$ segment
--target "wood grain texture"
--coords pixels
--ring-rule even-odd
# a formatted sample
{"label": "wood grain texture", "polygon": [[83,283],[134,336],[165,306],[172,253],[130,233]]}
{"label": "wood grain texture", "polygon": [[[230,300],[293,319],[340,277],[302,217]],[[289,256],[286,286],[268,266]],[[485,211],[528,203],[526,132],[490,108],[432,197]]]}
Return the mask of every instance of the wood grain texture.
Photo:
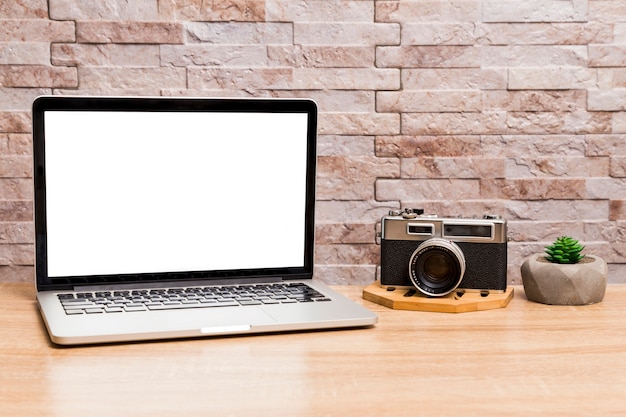
{"label": "wood grain texture", "polygon": [[603,303],[583,307],[549,306],[528,302],[521,287],[515,287],[515,297],[506,308],[460,314],[449,314],[394,310],[361,299],[363,286],[335,287],[341,292],[380,314],[379,325],[366,329],[219,338],[67,348],[55,347],[50,343],[37,310],[32,284],[0,283],[0,416],[170,416],[174,415],[299,416],[529,416],[626,415],[626,286],[610,285]]}

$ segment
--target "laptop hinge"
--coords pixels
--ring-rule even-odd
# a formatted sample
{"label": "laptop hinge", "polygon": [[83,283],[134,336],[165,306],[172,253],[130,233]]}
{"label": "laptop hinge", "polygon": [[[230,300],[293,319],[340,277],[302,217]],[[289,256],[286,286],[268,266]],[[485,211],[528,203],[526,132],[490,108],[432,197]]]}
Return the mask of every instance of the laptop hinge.
{"label": "laptop hinge", "polygon": [[283,277],[264,277],[262,278],[249,278],[205,280],[191,281],[174,281],[152,282],[140,282],[124,284],[122,283],[87,286],[75,286],[73,291],[106,291],[115,290],[155,288],[176,288],[200,286],[227,285],[235,285],[258,284],[282,282]]}

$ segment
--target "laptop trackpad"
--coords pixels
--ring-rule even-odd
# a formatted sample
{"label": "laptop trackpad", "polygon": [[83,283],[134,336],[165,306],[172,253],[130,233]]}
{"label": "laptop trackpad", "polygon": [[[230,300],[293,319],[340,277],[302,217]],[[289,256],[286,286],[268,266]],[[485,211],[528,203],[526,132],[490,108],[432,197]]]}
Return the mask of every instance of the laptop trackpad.
{"label": "laptop trackpad", "polygon": [[228,315],[223,316],[219,315],[208,317],[200,323],[200,332],[207,335],[212,334],[239,333],[253,330],[256,327],[266,325],[273,324],[277,321],[271,317],[260,309],[255,307],[229,309]]}

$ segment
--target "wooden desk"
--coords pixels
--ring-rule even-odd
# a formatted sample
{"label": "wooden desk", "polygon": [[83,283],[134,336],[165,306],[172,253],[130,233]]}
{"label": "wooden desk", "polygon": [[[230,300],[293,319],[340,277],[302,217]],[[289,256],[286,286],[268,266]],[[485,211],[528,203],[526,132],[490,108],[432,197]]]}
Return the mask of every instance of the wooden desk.
{"label": "wooden desk", "polygon": [[395,311],[360,299],[361,287],[337,287],[340,291],[380,314],[378,326],[366,329],[221,338],[88,347],[60,348],[51,345],[36,309],[33,286],[22,284],[0,284],[0,415],[5,416],[259,416],[525,416],[605,416],[626,415],[626,286],[611,286],[602,304],[583,307],[551,307],[527,301],[522,288],[515,288],[515,297],[506,309],[456,314]]}

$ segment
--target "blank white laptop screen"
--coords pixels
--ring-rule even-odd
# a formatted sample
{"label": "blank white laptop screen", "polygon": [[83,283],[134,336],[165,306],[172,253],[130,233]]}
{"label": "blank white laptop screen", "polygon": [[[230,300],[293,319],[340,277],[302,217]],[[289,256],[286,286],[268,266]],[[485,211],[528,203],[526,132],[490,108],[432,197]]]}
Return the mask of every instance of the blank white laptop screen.
{"label": "blank white laptop screen", "polygon": [[307,138],[307,115],[302,113],[56,111],[45,111],[45,150],[47,230],[47,264],[49,277],[215,270],[297,267],[304,266]]}

